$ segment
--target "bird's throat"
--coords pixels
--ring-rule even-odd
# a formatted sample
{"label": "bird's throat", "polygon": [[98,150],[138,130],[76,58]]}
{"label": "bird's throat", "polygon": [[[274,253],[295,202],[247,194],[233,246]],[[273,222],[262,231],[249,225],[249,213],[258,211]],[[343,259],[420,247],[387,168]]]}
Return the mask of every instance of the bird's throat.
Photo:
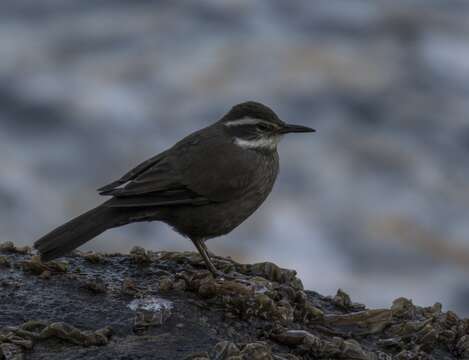
{"label": "bird's throat", "polygon": [[252,139],[244,139],[236,137],[234,139],[234,143],[239,146],[245,149],[269,150],[275,150],[280,139],[280,136],[270,136],[268,137],[263,137]]}

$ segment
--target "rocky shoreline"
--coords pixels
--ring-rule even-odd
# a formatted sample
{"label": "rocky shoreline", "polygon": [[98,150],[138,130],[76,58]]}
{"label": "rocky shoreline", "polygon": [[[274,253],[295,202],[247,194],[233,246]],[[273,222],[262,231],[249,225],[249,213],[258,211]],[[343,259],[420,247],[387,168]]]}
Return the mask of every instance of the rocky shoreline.
{"label": "rocky shoreline", "polygon": [[312,291],[304,290],[301,281],[293,270],[282,269],[272,263],[240,264],[225,258],[216,258],[216,265],[228,275],[223,279],[213,279],[197,253],[151,252],[135,247],[129,255],[115,254],[77,253],[60,261],[41,263],[28,247],[17,247],[12,243],[2,243],[0,247],[0,359],[205,359],[364,359],[459,359],[469,357],[469,321],[461,319],[451,311],[443,312],[441,304],[425,307],[415,306],[410,299],[397,298],[389,309],[369,309],[364,305],[354,303],[345,292],[338,290],[337,295],[326,297]]}

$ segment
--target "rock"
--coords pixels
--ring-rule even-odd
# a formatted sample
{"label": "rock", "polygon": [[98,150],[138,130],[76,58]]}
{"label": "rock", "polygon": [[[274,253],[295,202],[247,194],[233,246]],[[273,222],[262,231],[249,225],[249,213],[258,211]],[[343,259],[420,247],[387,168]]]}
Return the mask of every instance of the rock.
{"label": "rock", "polygon": [[105,257],[104,257],[97,253],[91,252],[93,253],[87,253],[83,255],[84,259],[93,264],[101,264],[105,262]]}
{"label": "rock", "polygon": [[204,282],[199,286],[198,291],[199,295],[207,299],[216,296],[218,289],[216,284],[215,281],[213,281],[209,280]]}
{"label": "rock", "polygon": [[31,259],[27,260],[25,260],[19,263],[23,270],[23,271],[30,272],[34,274],[39,275],[43,273],[43,272],[47,270],[47,268],[44,263],[41,262],[39,257],[34,255]]}
{"label": "rock", "polygon": [[197,353],[191,354],[184,358],[184,360],[210,360],[209,356],[208,356],[207,352],[199,352],[201,353]]}
{"label": "rock", "polygon": [[222,360],[233,357],[233,356],[237,356],[241,353],[240,352],[239,348],[233,343],[228,341],[223,341],[216,344],[214,350],[214,360]]}
{"label": "rock", "polygon": [[45,280],[50,279],[51,275],[51,272],[48,270],[43,271],[39,276],[41,276],[39,277]]}
{"label": "rock", "polygon": [[107,327],[93,331],[87,330],[83,331],[73,326],[63,322],[56,322],[48,324],[41,321],[29,321],[19,326],[13,327],[7,327],[0,329],[0,353],[5,360],[8,359],[20,360],[24,358],[24,350],[29,350],[33,349],[35,343],[52,338],[57,338],[68,342],[74,344],[87,347],[90,346],[99,346],[107,344],[112,334],[112,329]]}
{"label": "rock", "polygon": [[300,359],[296,356],[292,354],[286,354],[282,353],[280,354],[274,354],[273,357],[274,360],[298,360]]}
{"label": "rock", "polygon": [[335,304],[340,307],[346,309],[351,307],[352,306],[352,302],[350,296],[342,290],[340,289],[338,289],[337,293],[333,299],[332,299]]}
{"label": "rock", "polygon": [[463,335],[459,340],[456,345],[457,352],[459,353],[462,358],[468,358],[469,356],[469,335]]}
{"label": "rock", "polygon": [[0,355],[2,355],[2,358],[6,360],[23,360],[24,358],[23,353],[21,347],[11,343],[1,343],[0,346]]}
{"label": "rock", "polygon": [[[331,298],[303,289],[294,271],[283,269],[271,263],[239,264],[229,259],[215,258],[215,264],[231,270],[228,278],[214,278],[204,267],[196,253],[152,253],[140,248],[134,249],[131,255],[104,255],[76,254],[65,261],[42,263],[39,258],[26,252],[10,251],[15,246],[9,243],[1,261],[11,265],[8,271],[0,271],[0,351],[4,359],[22,359],[27,352],[31,357],[57,359],[70,357],[72,351],[78,359],[123,357],[153,360],[156,348],[162,358],[245,360],[347,359],[352,360],[431,359],[434,354],[443,354],[447,360],[469,357],[469,320],[461,319],[451,311],[443,312],[440,304],[423,308],[404,298],[395,299],[390,309],[367,309],[352,302],[347,294],[340,290]],[[46,349],[51,346],[55,349],[53,354]],[[48,346],[38,345],[46,340]],[[117,336],[111,341],[113,332]]]}
{"label": "rock", "polygon": [[134,330],[139,333],[140,333],[150,327],[163,325],[171,316],[172,314],[173,303],[165,299],[161,298],[146,296],[148,297],[133,300],[127,307],[136,312],[134,320]]}
{"label": "rock", "polygon": [[325,318],[324,317],[324,312],[320,309],[309,303],[305,303],[303,307],[302,314],[302,318],[303,322],[308,323],[314,323],[320,321]]}
{"label": "rock", "polygon": [[71,325],[61,322],[53,323],[45,327],[38,336],[41,339],[46,339],[51,337],[55,337],[66,340],[78,345],[87,346],[106,345],[109,341],[109,339],[112,334],[112,330],[109,326],[95,331],[81,331]]}
{"label": "rock", "polygon": [[26,254],[30,254],[32,249],[28,246],[18,247],[13,244],[13,242],[7,241],[8,242],[0,243],[0,253],[9,253]]}
{"label": "rock", "polygon": [[272,360],[272,355],[270,347],[266,343],[262,342],[256,342],[245,345],[242,349],[240,353],[241,359],[246,360]]}
{"label": "rock", "polygon": [[21,261],[18,263],[25,272],[29,272],[40,276],[43,272],[47,271],[50,273],[65,273],[68,268],[68,263],[61,261],[52,261],[45,263],[42,262],[39,256],[32,256],[31,258]]}
{"label": "rock", "polygon": [[282,344],[290,346],[297,346],[303,343],[305,337],[310,335],[310,333],[304,330],[289,330],[280,334],[274,335],[272,338],[279,343]]}
{"label": "rock", "polygon": [[149,264],[151,261],[151,256],[150,254],[146,252],[146,250],[141,247],[137,246],[136,246],[132,248],[130,252],[130,256],[133,261],[138,264],[145,265]]}
{"label": "rock", "polygon": [[139,290],[137,286],[133,280],[129,278],[124,278],[123,283],[122,281],[121,293],[125,295],[134,296],[139,292]]}
{"label": "rock", "polygon": [[182,291],[186,290],[186,282],[182,279],[180,279],[172,283],[172,288],[176,291]]}
{"label": "rock", "polygon": [[173,288],[174,280],[170,278],[172,277],[166,276],[164,276],[159,279],[159,289],[160,291],[165,292],[169,291]]}
{"label": "rock", "polygon": [[91,292],[95,294],[101,294],[106,293],[107,289],[107,287],[105,283],[100,277],[93,279],[88,279],[82,283],[82,288]]}
{"label": "rock", "polygon": [[358,312],[354,312],[349,314],[337,315],[334,314],[325,316],[325,322],[329,324],[334,324],[340,326],[352,326],[357,327],[357,331],[361,330],[368,334],[377,333],[383,331],[385,327],[391,324],[392,318],[392,311],[387,309],[378,309],[374,310],[367,310]]}
{"label": "rock", "polygon": [[392,308],[391,306],[392,316],[394,317],[406,319],[410,320],[415,318],[415,309],[413,304],[411,300],[402,297],[393,301]]}
{"label": "rock", "polygon": [[0,256],[0,268],[9,268],[11,265],[7,257],[3,256]]}

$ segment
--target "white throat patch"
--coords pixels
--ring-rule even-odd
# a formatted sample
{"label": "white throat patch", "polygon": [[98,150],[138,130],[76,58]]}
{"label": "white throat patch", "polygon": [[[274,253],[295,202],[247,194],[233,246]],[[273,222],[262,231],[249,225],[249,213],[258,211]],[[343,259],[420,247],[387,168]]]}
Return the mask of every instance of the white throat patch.
{"label": "white throat patch", "polygon": [[265,137],[253,140],[247,140],[239,138],[235,138],[234,141],[235,144],[245,149],[267,149],[274,150],[276,147],[280,139],[280,136],[273,136],[269,137]]}

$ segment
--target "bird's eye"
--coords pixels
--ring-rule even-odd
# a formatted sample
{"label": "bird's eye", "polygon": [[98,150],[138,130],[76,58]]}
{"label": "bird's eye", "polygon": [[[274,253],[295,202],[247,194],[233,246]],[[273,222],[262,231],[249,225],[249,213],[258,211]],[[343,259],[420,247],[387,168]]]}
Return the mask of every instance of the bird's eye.
{"label": "bird's eye", "polygon": [[258,130],[265,131],[269,130],[271,128],[268,125],[261,123],[256,126]]}

